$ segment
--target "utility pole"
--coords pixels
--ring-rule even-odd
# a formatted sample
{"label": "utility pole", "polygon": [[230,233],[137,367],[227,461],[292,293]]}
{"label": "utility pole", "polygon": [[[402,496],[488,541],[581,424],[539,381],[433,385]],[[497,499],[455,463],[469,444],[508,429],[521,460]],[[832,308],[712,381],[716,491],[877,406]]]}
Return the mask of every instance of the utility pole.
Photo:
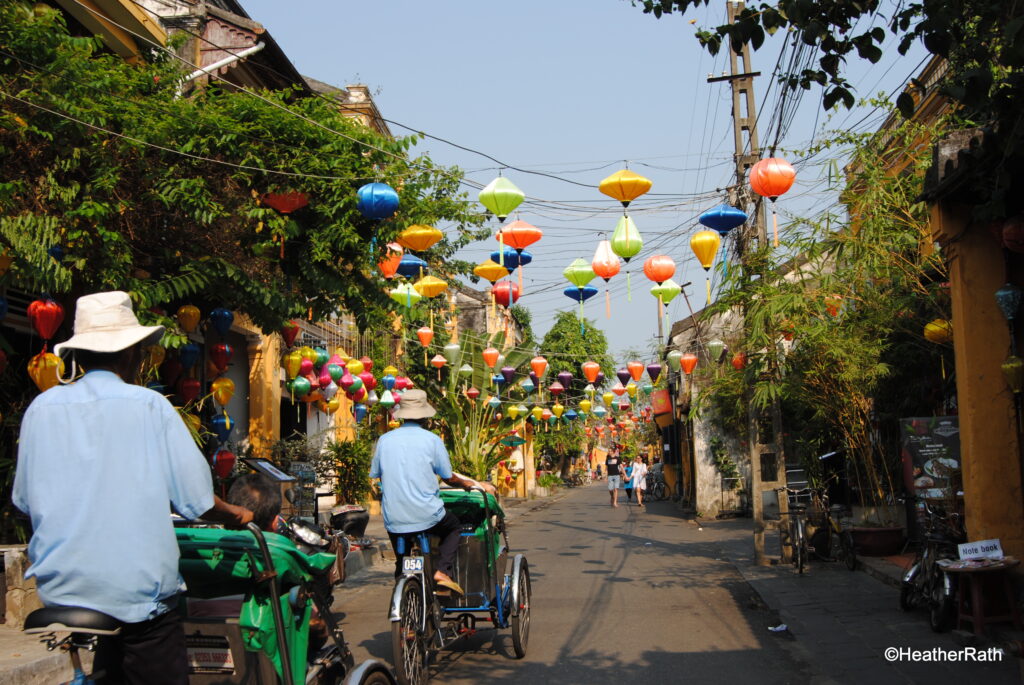
{"label": "utility pole", "polygon": [[[754,209],[752,232],[747,227],[741,228],[737,242],[737,252],[742,262],[754,239],[759,248],[767,244],[766,224],[763,203],[752,198],[747,181],[748,169],[761,158],[757,132],[757,113],[753,84],[753,78],[761,73],[752,70],[749,48],[745,43],[738,52],[729,40],[730,73],[719,76],[709,76],[708,83],[728,81],[732,89],[736,182],[729,192],[729,203],[745,211],[753,203]],[[767,563],[765,552],[765,503],[783,513],[788,512],[788,498],[777,493],[776,488],[785,485],[785,471],[781,443],[781,413],[777,404],[771,410],[771,427],[768,431],[762,412],[755,409],[749,402],[747,441],[751,468],[751,495],[754,524],[755,562],[761,566]],[[740,0],[726,0],[728,21],[733,24],[746,5]]]}

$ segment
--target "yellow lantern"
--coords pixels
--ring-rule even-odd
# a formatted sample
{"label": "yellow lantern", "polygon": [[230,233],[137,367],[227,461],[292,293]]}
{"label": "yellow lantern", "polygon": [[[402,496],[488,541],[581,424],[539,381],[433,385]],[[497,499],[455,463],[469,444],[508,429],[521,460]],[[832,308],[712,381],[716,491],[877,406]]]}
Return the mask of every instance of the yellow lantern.
{"label": "yellow lantern", "polygon": [[544,410],[541,406],[534,406],[531,412],[533,417],[536,421],[540,421],[542,418]]}
{"label": "yellow lantern", "polygon": [[233,397],[235,390],[235,385],[233,381],[226,377],[220,377],[211,382],[211,388],[214,399],[222,406],[227,405]]}
{"label": "yellow lantern", "polygon": [[345,367],[352,376],[357,376],[365,370],[365,366],[361,360],[353,358],[350,358]]}
{"label": "yellow lantern", "polygon": [[303,359],[301,352],[297,349],[292,349],[284,358],[284,367],[289,380],[293,379],[298,375]]}
{"label": "yellow lantern", "polygon": [[1001,364],[1001,369],[1011,389],[1015,394],[1019,394],[1024,388],[1024,360],[1017,356],[1010,356]]}
{"label": "yellow lantern", "polygon": [[397,420],[393,419],[387,424],[389,428],[393,429],[397,428],[401,426],[401,422]]}
{"label": "yellow lantern", "polygon": [[614,400],[615,395],[610,391],[603,392],[602,399],[606,406],[610,406]]}
{"label": "yellow lantern", "polygon": [[387,375],[396,376],[398,375],[398,369],[392,365],[388,365],[383,370],[383,375]]}
{"label": "yellow lantern", "polygon": [[710,276],[709,271],[713,265],[715,257],[720,246],[721,240],[719,232],[711,230],[703,230],[698,232],[691,237],[690,244],[692,250],[698,259],[705,271],[707,276],[707,300],[710,304],[711,296]]}
{"label": "yellow lantern", "polygon": [[320,410],[329,415],[331,415],[338,411],[340,407],[340,401],[337,395],[335,395],[329,400],[324,401],[324,400],[319,401],[317,405]]}
{"label": "yellow lantern", "polygon": [[192,333],[197,329],[201,314],[199,309],[193,305],[184,305],[178,309],[176,316],[178,322],[183,331],[187,333]]}
{"label": "yellow lantern", "polygon": [[581,412],[585,413],[589,413],[592,406],[592,402],[588,399],[584,399],[579,402],[579,408]]}
{"label": "yellow lantern", "polygon": [[635,398],[637,393],[638,388],[636,384],[631,381],[626,387],[627,392],[631,398]]}
{"label": "yellow lantern", "polygon": [[624,207],[628,207],[631,201],[649,191],[653,183],[648,179],[627,169],[623,169],[602,180],[599,185],[600,192],[621,202]]}
{"label": "yellow lantern", "polygon": [[923,333],[925,338],[931,342],[938,344],[943,344],[949,342],[952,338],[953,329],[951,321],[940,319],[936,319],[925,325]]}
{"label": "yellow lantern", "polygon": [[398,244],[405,248],[416,251],[423,251],[428,249],[438,242],[443,238],[443,233],[439,230],[431,226],[415,224],[405,229],[397,238]]}
{"label": "yellow lantern", "polygon": [[440,294],[446,290],[448,286],[447,282],[433,276],[428,275],[420,279],[412,287],[421,295],[428,298],[434,297]]}
{"label": "yellow lantern", "polygon": [[59,384],[59,376],[63,375],[64,369],[63,361],[56,355],[52,353],[40,353],[31,358],[28,364],[28,373],[41,392],[45,391]]}
{"label": "yellow lantern", "polygon": [[492,283],[494,283],[504,277],[509,275],[510,271],[493,260],[489,259],[477,265],[474,269],[474,274]]}
{"label": "yellow lantern", "polygon": [[144,351],[146,354],[146,363],[151,368],[157,368],[164,362],[166,355],[166,350],[161,346],[156,344],[145,347]]}
{"label": "yellow lantern", "polygon": [[317,359],[317,354],[315,349],[310,346],[306,345],[299,348],[300,355],[302,359],[308,360],[315,363]]}
{"label": "yellow lantern", "polygon": [[518,406],[512,403],[507,410],[508,415],[513,421],[517,418],[520,412]]}
{"label": "yellow lantern", "polygon": [[551,410],[553,414],[554,414],[556,418],[560,418],[565,411],[565,407],[559,403],[557,403],[552,406]]}

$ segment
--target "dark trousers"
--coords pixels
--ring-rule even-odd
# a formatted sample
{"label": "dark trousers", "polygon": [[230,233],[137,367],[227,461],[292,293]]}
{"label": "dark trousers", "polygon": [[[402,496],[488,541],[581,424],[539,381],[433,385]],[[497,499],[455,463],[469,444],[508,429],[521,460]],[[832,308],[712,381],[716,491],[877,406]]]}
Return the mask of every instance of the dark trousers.
{"label": "dark trousers", "polygon": [[624,489],[627,496],[627,500],[630,501],[632,500],[633,492],[633,488],[628,487]]}
{"label": "dark trousers", "polygon": [[184,629],[180,615],[176,608],[162,615],[143,622],[122,624],[121,634],[117,636],[103,636],[98,639],[93,672],[105,671],[105,676],[96,682],[100,685],[188,685],[188,668]]}
{"label": "dark trousers", "polygon": [[[441,521],[425,531],[429,535],[438,535],[441,539],[437,569],[451,578],[461,535],[461,524],[456,516],[449,510]],[[406,552],[410,547],[410,540],[420,533],[407,533],[397,534],[389,532],[389,536],[396,558],[395,578],[401,577],[402,571],[402,558],[405,556],[398,553],[397,540],[401,537],[407,537]]]}

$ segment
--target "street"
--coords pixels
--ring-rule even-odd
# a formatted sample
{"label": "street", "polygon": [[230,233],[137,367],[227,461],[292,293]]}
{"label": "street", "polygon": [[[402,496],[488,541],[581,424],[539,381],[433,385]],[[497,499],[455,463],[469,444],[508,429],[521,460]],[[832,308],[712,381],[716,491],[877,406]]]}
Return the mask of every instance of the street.
{"label": "street", "polygon": [[[533,583],[532,622],[527,656],[521,661],[513,660],[510,632],[483,629],[454,649],[442,652],[431,671],[434,681],[447,683],[512,682],[565,683],[673,682],[838,683],[1020,683],[1018,659],[1007,657],[1000,663],[889,663],[884,656],[885,647],[958,650],[950,634],[931,634],[924,614],[904,614],[897,609],[896,590],[861,572],[852,573],[835,565],[813,563],[807,576],[797,577],[790,567],[754,567],[750,562],[750,520],[708,521],[701,526],[682,518],[672,502],[651,502],[645,511],[621,501],[618,509],[610,508],[604,483],[569,490],[549,501],[540,500],[512,509],[508,518],[511,549],[528,555]],[[385,615],[392,585],[390,564],[368,569],[339,590],[335,606],[343,615],[344,628],[357,662],[371,656],[391,662],[390,628]],[[777,633],[768,630],[784,621],[790,628]]]}

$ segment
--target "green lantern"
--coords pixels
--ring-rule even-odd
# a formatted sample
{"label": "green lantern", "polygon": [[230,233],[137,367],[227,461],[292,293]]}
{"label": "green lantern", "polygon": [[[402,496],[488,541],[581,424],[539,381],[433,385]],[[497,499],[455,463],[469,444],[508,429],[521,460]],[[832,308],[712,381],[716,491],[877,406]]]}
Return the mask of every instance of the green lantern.
{"label": "green lantern", "polygon": [[720,361],[725,349],[725,343],[717,338],[707,343],[706,347],[711,361],[716,362]]}
{"label": "green lantern", "polygon": [[451,366],[456,366],[461,356],[461,348],[458,343],[453,342],[444,346],[442,350],[442,355]]}
{"label": "green lantern", "polygon": [[611,241],[611,247],[613,252],[628,263],[630,259],[638,254],[641,250],[643,246],[643,241],[635,224],[631,218],[627,215],[623,215],[616,226]]}
{"label": "green lantern", "polygon": [[578,258],[564,269],[563,274],[566,279],[578,288],[583,288],[596,276],[590,263],[582,259]]}
{"label": "green lantern", "polygon": [[470,377],[473,373],[473,367],[467,364],[463,364],[458,370],[458,374],[462,377]]}
{"label": "green lantern", "polygon": [[668,304],[670,302],[681,293],[681,287],[675,283],[673,279],[668,279],[662,283],[652,286],[650,290],[652,296],[659,297],[664,304]]}
{"label": "green lantern", "polygon": [[505,220],[509,214],[517,208],[526,196],[516,185],[506,178],[499,176],[486,186],[479,194],[479,201],[501,221]]}
{"label": "green lantern", "polygon": [[666,355],[668,366],[675,371],[680,371],[682,354],[679,350],[671,350]]}

